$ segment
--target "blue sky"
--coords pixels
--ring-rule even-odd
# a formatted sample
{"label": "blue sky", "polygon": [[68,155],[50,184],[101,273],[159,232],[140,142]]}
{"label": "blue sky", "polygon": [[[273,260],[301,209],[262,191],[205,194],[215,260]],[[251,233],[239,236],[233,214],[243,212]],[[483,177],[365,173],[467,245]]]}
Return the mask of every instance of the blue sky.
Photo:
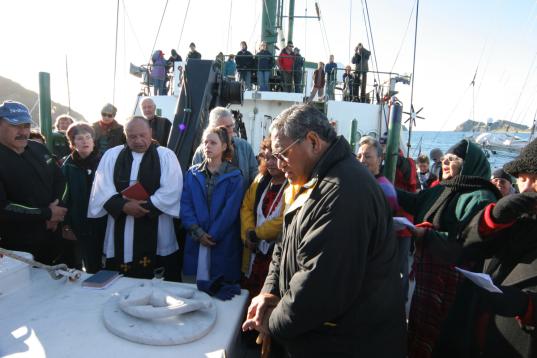
{"label": "blue sky", "polygon": [[[472,116],[472,90],[469,86],[478,63],[479,68],[475,89],[475,119],[482,120],[489,118],[508,119],[529,125],[537,108],[537,78],[533,61],[537,48],[536,23],[537,17],[536,0],[421,1],[420,5],[414,101],[416,108],[424,107],[425,121],[418,121],[418,130],[451,130],[459,123]],[[32,90],[38,90],[38,71],[51,72],[52,99],[67,104],[64,56],[68,57],[72,107],[81,112],[90,121],[97,120],[103,104],[112,100],[116,14],[116,0],[58,0],[52,1],[18,0],[2,2],[3,18],[0,24],[5,46],[0,59],[0,75],[11,79]],[[156,46],[167,54],[179,44],[178,52],[185,57],[188,43],[194,41],[205,58],[213,58],[219,52],[237,52],[240,40],[246,40],[251,48],[255,48],[261,22],[261,0],[192,0],[180,43],[180,33],[188,0],[170,0]],[[136,64],[147,63],[166,1],[121,0],[118,57],[118,74],[116,78],[116,103],[119,108],[118,118],[123,119],[131,113],[139,87],[137,79],[127,74],[129,61]],[[367,45],[361,0],[318,0],[329,46],[323,44],[318,20],[296,20],[294,42],[309,61],[328,60],[328,47],[339,63],[349,63],[349,33],[352,48],[360,41]],[[404,73],[412,72],[412,62],[414,18],[405,37],[405,31],[415,0],[372,0],[368,2],[379,69],[385,72],[391,68],[399,48],[403,48],[393,71]],[[314,0],[296,0],[295,15],[314,14]],[[400,98],[408,109],[410,87],[401,87]]]}

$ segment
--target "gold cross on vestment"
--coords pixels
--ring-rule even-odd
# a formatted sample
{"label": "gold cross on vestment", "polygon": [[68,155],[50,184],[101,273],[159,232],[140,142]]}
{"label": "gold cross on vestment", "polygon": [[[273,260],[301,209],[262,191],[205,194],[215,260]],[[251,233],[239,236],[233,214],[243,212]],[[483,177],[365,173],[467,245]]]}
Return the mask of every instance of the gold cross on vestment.
{"label": "gold cross on vestment", "polygon": [[151,261],[148,257],[144,256],[142,260],[139,261],[139,263],[144,267],[148,267],[151,262]]}
{"label": "gold cross on vestment", "polygon": [[120,267],[122,270],[122,271],[126,273],[127,272],[130,270],[130,266],[126,263],[125,264],[121,264]]}

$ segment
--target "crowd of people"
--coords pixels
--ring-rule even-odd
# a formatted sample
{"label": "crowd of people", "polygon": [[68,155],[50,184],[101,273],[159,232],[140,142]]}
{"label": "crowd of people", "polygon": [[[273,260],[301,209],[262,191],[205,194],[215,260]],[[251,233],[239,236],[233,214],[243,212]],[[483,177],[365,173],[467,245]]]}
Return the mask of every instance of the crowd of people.
{"label": "crowd of people", "polygon": [[[233,114],[226,108],[214,107],[191,163],[179,163],[175,153],[166,147],[171,123],[155,114],[155,103],[147,97],[139,104],[143,116],[133,116],[122,125],[115,120],[117,110],[111,103],[102,107],[100,120],[91,125],[66,116],[58,116],[51,154],[36,135],[30,140],[32,119],[26,106],[9,100],[0,105],[0,247],[33,253],[35,259],[46,264],[64,263],[92,274],[105,267],[131,277],[152,278],[160,270],[166,280],[196,283],[198,288],[219,299],[229,300],[246,288],[251,298],[243,328],[245,341],[256,340],[275,357],[319,356],[382,357],[532,357],[536,347],[537,293],[537,140],[527,145],[518,158],[492,173],[486,156],[476,144],[462,139],[444,153],[439,148],[414,160],[399,153],[394,183],[383,176],[385,142],[371,137],[361,137],[356,154],[319,109],[307,104],[295,105],[283,111],[271,124],[270,134],[256,151],[237,135]],[[503,293],[493,293],[465,278],[458,268],[488,274]],[[396,228],[402,216],[415,224]],[[410,297],[409,279],[415,280],[415,288]],[[410,313],[405,315],[405,302],[410,300]]]}
{"label": "crowd of people", "polygon": [[[222,74],[225,78],[242,81],[246,90],[252,90],[255,84],[258,91],[281,91],[295,93],[304,93],[305,81],[305,59],[300,53],[300,49],[294,46],[292,41],[288,41],[285,47],[276,55],[270,52],[266,42],[261,41],[254,55],[249,49],[246,41],[240,41],[240,49],[236,54],[232,53],[226,56],[221,52],[217,55],[215,60],[220,66]],[[317,97],[319,101],[335,100],[335,89],[339,88],[342,92],[343,101],[367,102],[370,100],[366,88],[367,84],[368,62],[371,53],[359,43],[351,60],[354,67],[354,72],[350,64],[345,67],[343,78],[342,87],[335,87],[338,83],[337,76],[338,66],[334,61],[334,55],[330,55],[328,63],[319,62],[311,80],[313,85],[311,93],[305,98],[305,102],[311,102]],[[162,50],[156,50],[152,55],[150,76],[151,84],[154,89],[154,95],[167,95],[168,77],[172,77],[174,62],[182,61],[182,57],[176,53],[176,49],[171,49],[172,54],[166,61]],[[189,52],[185,59],[202,59],[201,54],[197,52],[195,44],[191,43]]]}

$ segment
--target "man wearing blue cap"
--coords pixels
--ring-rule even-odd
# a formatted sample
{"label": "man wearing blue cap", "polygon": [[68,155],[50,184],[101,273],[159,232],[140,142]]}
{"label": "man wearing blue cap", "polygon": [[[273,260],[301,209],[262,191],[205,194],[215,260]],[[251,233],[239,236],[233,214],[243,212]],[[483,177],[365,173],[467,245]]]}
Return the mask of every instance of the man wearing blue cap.
{"label": "man wearing blue cap", "polygon": [[35,141],[28,141],[32,120],[28,110],[22,103],[10,101],[0,104],[0,245],[6,249],[31,252],[38,261],[51,265],[59,255],[59,244],[62,232],[58,228],[58,224],[63,221],[67,209],[60,206],[61,198],[66,188],[65,181],[58,166],[45,146]]}

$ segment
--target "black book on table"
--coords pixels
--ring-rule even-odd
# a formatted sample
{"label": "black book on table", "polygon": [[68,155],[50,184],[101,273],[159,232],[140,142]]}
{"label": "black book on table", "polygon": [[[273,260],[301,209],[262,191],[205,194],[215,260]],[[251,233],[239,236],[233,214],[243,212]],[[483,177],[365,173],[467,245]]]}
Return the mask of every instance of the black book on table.
{"label": "black book on table", "polygon": [[104,288],[111,284],[114,280],[121,276],[118,271],[104,270],[99,271],[82,282],[82,287],[100,288]]}

